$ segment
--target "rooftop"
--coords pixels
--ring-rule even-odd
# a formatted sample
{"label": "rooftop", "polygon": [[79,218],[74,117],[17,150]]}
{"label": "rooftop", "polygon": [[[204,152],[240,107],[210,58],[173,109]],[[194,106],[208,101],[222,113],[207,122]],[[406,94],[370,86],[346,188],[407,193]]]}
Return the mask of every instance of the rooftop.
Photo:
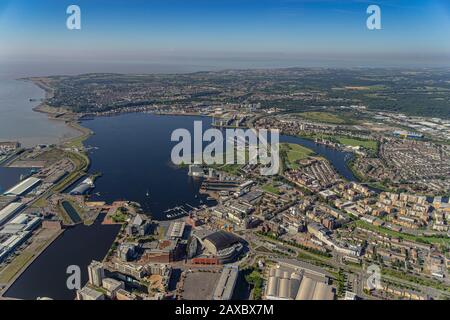
{"label": "rooftop", "polygon": [[28,191],[38,183],[42,180],[32,177],[29,178],[21,182],[4,193],[6,195],[21,195],[27,192]]}
{"label": "rooftop", "polygon": [[235,243],[240,241],[239,237],[231,233],[220,230],[205,237],[204,241],[208,241],[211,243],[216,247],[218,251],[226,248],[230,246]]}

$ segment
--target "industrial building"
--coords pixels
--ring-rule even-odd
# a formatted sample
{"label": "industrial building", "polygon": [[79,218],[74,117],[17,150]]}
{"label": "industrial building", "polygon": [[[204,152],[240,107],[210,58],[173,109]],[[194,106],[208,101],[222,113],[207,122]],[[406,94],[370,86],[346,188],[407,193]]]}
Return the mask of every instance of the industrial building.
{"label": "industrial building", "polygon": [[87,178],[84,180],[76,187],[71,191],[68,193],[71,195],[83,195],[87,193],[87,192],[95,187],[93,180],[91,178]]}
{"label": "industrial building", "polygon": [[0,195],[0,210],[4,208],[8,205],[13,202],[16,202],[18,197],[16,196],[8,196]]}
{"label": "industrial building", "polygon": [[167,233],[168,237],[175,239],[178,238],[182,238],[184,233],[185,227],[185,222],[179,221],[175,222],[172,222],[169,227]]}
{"label": "industrial building", "polygon": [[330,285],[328,276],[321,270],[314,266],[294,260],[280,260],[277,265],[271,268],[269,272],[269,277],[265,293],[265,298],[269,300],[334,300],[335,294],[334,288]]}
{"label": "industrial building", "polygon": [[393,133],[394,137],[395,136],[403,138],[420,139],[424,138],[424,135],[420,133],[410,132],[399,130],[395,131]]}
{"label": "industrial building", "polygon": [[234,266],[225,266],[223,270],[220,278],[214,291],[213,300],[231,300],[232,298],[236,283],[238,278],[239,272],[238,266]]}
{"label": "industrial building", "polygon": [[4,226],[0,231],[0,235],[7,234],[14,234],[25,231],[31,231],[37,228],[41,222],[41,218],[37,216],[33,215],[24,214],[20,214],[6,224]]}
{"label": "industrial building", "polygon": [[31,177],[21,182],[15,186],[5,192],[4,195],[22,196],[29,192],[30,191],[40,183],[41,181],[40,179],[33,177]]}
{"label": "industrial building", "polygon": [[1,210],[0,211],[0,226],[4,224],[5,222],[11,218],[17,213],[24,207],[24,204],[23,204],[19,202],[13,202]]}
{"label": "industrial building", "polygon": [[9,237],[7,239],[0,243],[0,262],[7,258],[11,253],[15,251],[15,249],[25,242],[31,235],[31,231],[23,231],[25,232],[20,232]]}
{"label": "industrial building", "polygon": [[32,235],[32,231],[37,228],[40,224],[42,218],[32,215],[20,214],[5,225],[0,231],[0,262],[4,260],[12,253],[21,245]]}

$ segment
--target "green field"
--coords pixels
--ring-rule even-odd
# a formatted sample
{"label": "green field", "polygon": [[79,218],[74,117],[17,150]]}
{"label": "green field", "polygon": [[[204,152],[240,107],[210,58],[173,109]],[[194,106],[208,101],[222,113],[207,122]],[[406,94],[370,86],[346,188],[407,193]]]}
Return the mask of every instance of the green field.
{"label": "green field", "polygon": [[354,122],[337,114],[333,113],[325,112],[304,112],[298,114],[301,118],[312,121],[325,123],[334,124],[350,124],[354,123]]}
{"label": "green field", "polygon": [[358,139],[346,137],[338,137],[337,140],[338,140],[340,144],[351,146],[359,146],[368,149],[376,151],[378,146],[378,142],[374,140],[368,140]]}
{"label": "green field", "polygon": [[376,91],[388,89],[385,85],[371,85],[367,86],[354,86],[336,87],[332,88],[332,90],[336,90],[359,91]]}
{"label": "green field", "polygon": [[[217,170],[225,172],[234,175],[239,175],[239,170],[242,168],[243,164],[237,164],[238,156],[242,154],[242,151],[238,151],[237,148],[235,148],[231,150],[227,150],[225,153],[216,155],[216,158],[221,160],[219,161],[223,163],[224,164],[214,164],[208,165],[208,166]],[[250,161],[249,156],[249,152],[248,148],[245,148],[245,163],[248,163]],[[233,158],[235,163],[229,164],[225,163],[227,162],[227,158],[231,156]],[[207,165],[206,162],[205,165]]]}
{"label": "green field", "polygon": [[301,160],[305,159],[312,155],[315,155],[313,151],[297,144],[293,144],[283,143],[280,147],[280,153],[285,156],[284,157],[284,162],[288,167],[290,169],[298,169],[299,166],[297,162]]}
{"label": "green field", "polygon": [[210,165],[210,167],[215,169],[221,171],[234,175],[239,175],[239,170],[241,169],[242,165],[236,164],[225,164],[223,165]]}
{"label": "green field", "polygon": [[116,223],[124,223],[127,219],[128,218],[126,214],[126,213],[123,212],[122,208],[118,208],[115,213],[111,216],[111,219]]}
{"label": "green field", "polygon": [[327,140],[338,143],[342,145],[351,146],[356,147],[354,146],[359,146],[373,151],[377,151],[378,147],[378,141],[374,140],[370,140],[350,137],[344,136],[337,136],[318,134],[314,134],[312,135],[302,136],[310,139],[314,139],[318,138]]}
{"label": "green field", "polygon": [[272,184],[267,184],[263,186],[262,185],[262,189],[267,192],[275,194],[280,194],[280,192],[277,187]]}
{"label": "green field", "polygon": [[33,257],[33,254],[28,252],[22,252],[19,256],[15,257],[13,261],[6,266],[0,273],[0,283],[8,283]]}

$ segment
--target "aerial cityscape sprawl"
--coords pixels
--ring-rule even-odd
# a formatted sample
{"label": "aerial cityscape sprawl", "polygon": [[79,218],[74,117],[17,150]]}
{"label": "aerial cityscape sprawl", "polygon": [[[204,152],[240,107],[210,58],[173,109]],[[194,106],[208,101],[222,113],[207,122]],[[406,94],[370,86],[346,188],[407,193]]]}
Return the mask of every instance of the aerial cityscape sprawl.
{"label": "aerial cityscape sprawl", "polygon": [[[27,268],[54,242],[76,225],[91,225],[100,219],[101,225],[118,225],[118,232],[106,255],[92,260],[83,271],[88,281],[73,291],[74,298],[80,300],[199,300],[262,299],[267,300],[450,299],[450,72],[431,69],[292,69],[236,70],[170,75],[87,74],[75,76],[36,77],[27,79],[45,90],[47,96],[36,109],[80,131],[79,137],[56,144],[28,148],[15,141],[0,142],[0,163],[3,168],[28,168],[18,182],[0,194],[0,296],[8,300],[8,290]],[[103,179],[102,172],[89,172],[91,147],[84,141],[96,133],[83,126],[81,121],[127,113],[146,113],[162,116],[203,116],[205,122],[220,130],[240,128],[260,129],[279,129],[284,138],[280,142],[281,165],[277,175],[261,176],[258,164],[189,164],[174,166],[169,170],[182,170],[187,178],[199,183],[198,195],[208,200],[197,205],[182,203],[163,212],[149,212],[134,199],[117,198],[110,203],[95,197],[97,181]],[[343,168],[338,168],[326,152],[344,154]],[[378,269],[379,281],[372,282],[372,268]],[[153,190],[143,190],[150,202],[160,200],[152,198]]]}

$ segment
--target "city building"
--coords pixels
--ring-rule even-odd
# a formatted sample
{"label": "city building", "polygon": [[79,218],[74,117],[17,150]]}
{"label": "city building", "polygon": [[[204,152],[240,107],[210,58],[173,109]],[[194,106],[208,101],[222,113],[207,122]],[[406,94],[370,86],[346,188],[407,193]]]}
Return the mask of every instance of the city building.
{"label": "city building", "polygon": [[126,262],[134,260],[136,256],[136,245],[132,243],[121,243],[118,248],[117,251],[117,255],[119,259]]}
{"label": "city building", "polygon": [[104,278],[102,281],[102,287],[107,291],[107,295],[109,298],[114,299],[116,298],[116,294],[118,290],[123,289],[125,288],[124,283],[120,281],[110,278]]}
{"label": "city building", "polygon": [[91,263],[88,267],[88,271],[89,283],[94,286],[101,287],[102,285],[102,281],[105,276],[104,273],[104,268],[102,263],[94,260]]}
{"label": "city building", "polygon": [[131,236],[146,236],[151,228],[151,220],[146,216],[142,214],[137,214],[127,226],[126,229],[127,234]]}
{"label": "city building", "polygon": [[206,264],[222,264],[232,262],[242,251],[244,247],[242,239],[232,233],[221,230],[219,231],[206,234],[204,233],[194,233],[190,241],[190,246],[194,247],[193,241],[196,245],[196,251],[201,253],[193,259],[193,263]]}
{"label": "city building", "polygon": [[231,300],[232,298],[236,283],[238,278],[239,272],[238,266],[234,266],[225,266],[222,271],[221,276],[216,286],[213,297],[213,300]]}

